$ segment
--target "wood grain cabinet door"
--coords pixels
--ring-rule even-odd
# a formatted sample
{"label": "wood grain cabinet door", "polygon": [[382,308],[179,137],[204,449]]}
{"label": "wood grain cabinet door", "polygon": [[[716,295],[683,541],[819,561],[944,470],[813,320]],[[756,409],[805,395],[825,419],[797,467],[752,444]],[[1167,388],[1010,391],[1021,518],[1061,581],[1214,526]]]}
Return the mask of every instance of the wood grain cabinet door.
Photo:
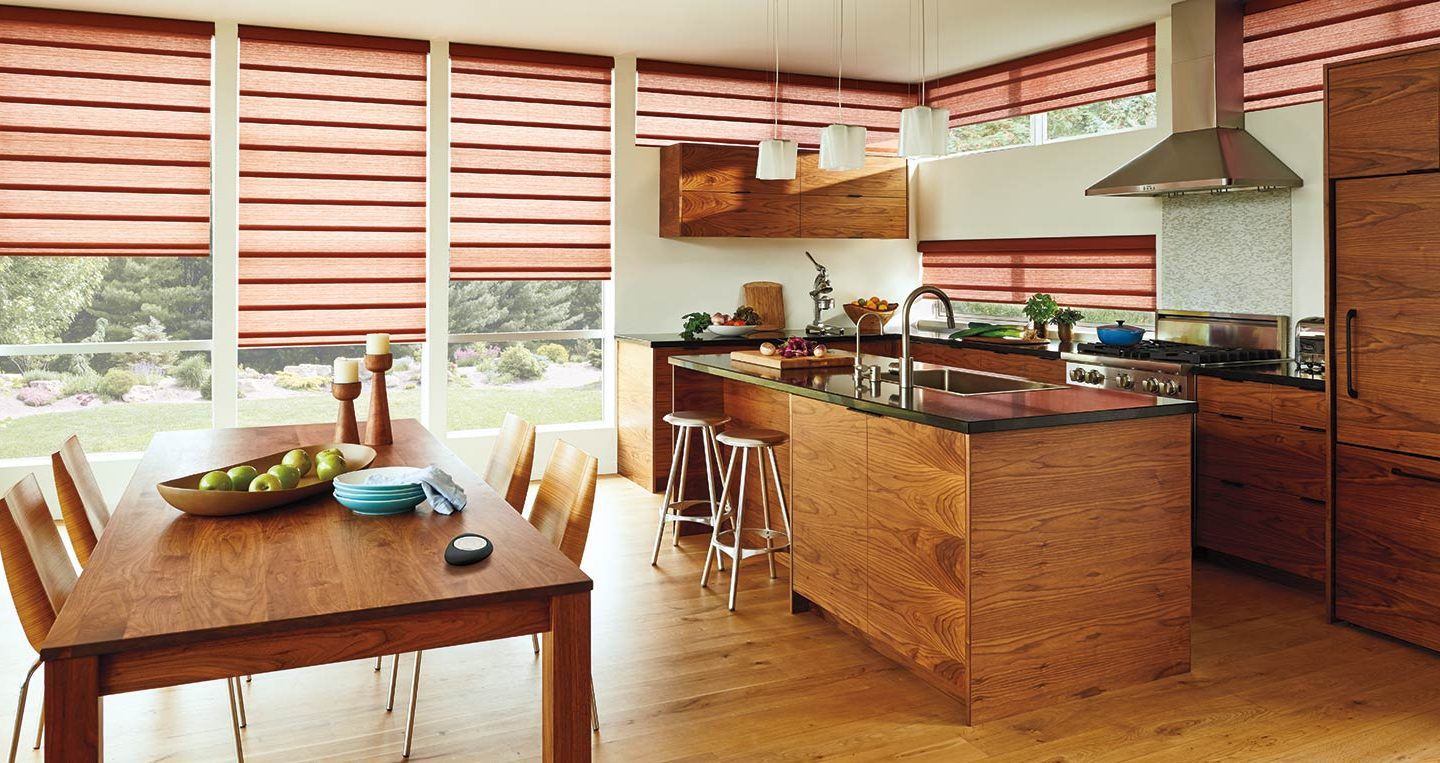
{"label": "wood grain cabinet door", "polygon": [[1196,471],[1201,475],[1229,481],[1243,487],[1254,487],[1319,500],[1325,499],[1325,457],[1326,435],[1323,431],[1220,414],[1202,413],[1196,416]]}
{"label": "wood grain cabinet door", "polygon": [[1336,452],[1335,537],[1335,588],[1336,616],[1342,619],[1433,649],[1440,649],[1440,462],[1341,445]]}
{"label": "wood grain cabinet door", "polygon": [[1328,172],[1331,178],[1392,174],[1440,168],[1440,50],[1343,65],[1330,70],[1326,94],[1327,114]]}
{"label": "wood grain cabinet door", "polygon": [[1323,500],[1300,497],[1212,477],[1201,476],[1196,479],[1197,490],[1196,537],[1199,546],[1272,567],[1322,582],[1325,575],[1325,538],[1326,508]]}
{"label": "wood grain cabinet door", "polygon": [[1337,441],[1440,457],[1440,286],[1440,173],[1344,180],[1334,184],[1334,267],[1336,364],[1333,368]]}
{"label": "wood grain cabinet door", "polygon": [[795,237],[800,234],[800,200],[798,196],[788,195],[694,191],[680,195],[680,231],[682,236],[697,237]]}
{"label": "wood grain cabinet door", "polygon": [[792,578],[794,590],[837,617],[865,631],[867,624],[868,574],[867,570],[868,506],[866,415],[843,407],[796,396],[790,396],[791,455]]}

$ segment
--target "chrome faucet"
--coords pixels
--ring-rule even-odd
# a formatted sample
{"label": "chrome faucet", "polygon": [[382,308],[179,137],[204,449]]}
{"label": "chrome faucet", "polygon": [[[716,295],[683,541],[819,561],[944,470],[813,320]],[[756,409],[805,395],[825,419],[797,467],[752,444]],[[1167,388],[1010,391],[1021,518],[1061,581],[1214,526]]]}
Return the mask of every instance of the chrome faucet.
{"label": "chrome faucet", "polygon": [[883,335],[885,323],[881,318],[879,313],[864,312],[856,322],[855,335],[855,346],[853,372],[855,385],[858,391],[867,380],[873,388],[879,384],[880,367],[876,365],[867,365],[862,361],[861,348],[862,327],[866,318],[875,318],[880,324],[880,330]]}
{"label": "chrome faucet", "polygon": [[908,400],[913,387],[913,361],[910,344],[910,333],[911,329],[910,314],[913,303],[922,295],[929,294],[938,298],[945,309],[948,328],[955,328],[953,307],[948,295],[938,288],[930,285],[922,285],[911,292],[904,301],[902,311],[900,360],[899,369],[899,384],[903,399]]}

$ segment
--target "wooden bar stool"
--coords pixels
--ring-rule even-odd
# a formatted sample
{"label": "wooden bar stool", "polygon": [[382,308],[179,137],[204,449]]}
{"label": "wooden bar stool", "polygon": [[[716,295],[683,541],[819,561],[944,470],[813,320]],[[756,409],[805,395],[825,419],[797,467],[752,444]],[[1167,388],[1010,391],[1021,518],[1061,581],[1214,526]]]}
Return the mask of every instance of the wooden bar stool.
{"label": "wooden bar stool", "polygon": [[[771,578],[776,578],[774,554],[790,548],[791,526],[774,448],[788,441],[786,433],[765,429],[735,428],[718,435],[717,442],[731,448],[721,492],[720,503],[723,509],[713,524],[712,536],[702,573],[701,586],[707,586],[712,556],[719,562],[724,554],[733,560],[728,601],[728,607],[732,612],[736,607],[740,563],[744,559],[760,555],[767,556]],[[763,522],[760,528],[746,526],[745,499],[747,469],[752,451],[755,455]],[[767,461],[776,491],[784,530],[772,530],[765,479]],[[737,454],[740,461],[739,481],[733,479]]]}
{"label": "wooden bar stool", "polygon": [[[730,421],[730,417],[714,411],[676,411],[664,416],[664,420],[675,428],[675,433],[671,466],[660,508],[657,532],[652,553],[652,566],[657,564],[659,550],[667,523],[672,526],[672,545],[678,545],[678,522],[690,522],[712,527],[720,513],[716,487],[721,465],[715,430]],[[684,495],[693,433],[698,431],[703,449],[708,494],[705,500],[687,500]],[[696,512],[703,507],[703,513]]]}

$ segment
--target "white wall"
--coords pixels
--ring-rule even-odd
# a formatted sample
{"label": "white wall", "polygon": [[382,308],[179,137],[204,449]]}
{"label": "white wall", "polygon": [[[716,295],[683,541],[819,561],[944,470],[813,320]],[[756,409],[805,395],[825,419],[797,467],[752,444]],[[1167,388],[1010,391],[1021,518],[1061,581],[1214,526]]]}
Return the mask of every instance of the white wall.
{"label": "white wall", "polygon": [[[731,239],[668,239],[659,237],[659,149],[634,145],[634,58],[616,59],[614,126],[616,138],[614,232],[615,244],[615,328],[618,333],[679,332],[682,315],[691,312],[731,312],[740,302],[743,283],[762,279],[783,284],[788,327],[800,327],[812,321],[813,309],[808,293],[816,272],[803,253],[808,250],[829,270],[837,302],[870,295],[899,300],[918,283],[918,257],[913,240]],[[825,316],[844,315],[838,307]]]}
{"label": "white wall", "polygon": [[1324,241],[1325,219],[1324,196],[1324,107],[1322,103],[1309,103],[1295,106],[1252,112],[1246,118],[1247,129],[1303,179],[1305,186],[1291,190],[1292,260],[1293,273],[1291,314],[1293,318],[1324,315]]}

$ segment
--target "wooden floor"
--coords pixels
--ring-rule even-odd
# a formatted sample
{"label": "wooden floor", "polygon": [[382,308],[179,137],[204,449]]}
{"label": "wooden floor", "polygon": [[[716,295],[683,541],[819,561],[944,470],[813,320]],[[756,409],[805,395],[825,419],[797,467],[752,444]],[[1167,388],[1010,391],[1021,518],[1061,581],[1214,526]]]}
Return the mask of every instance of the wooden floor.
{"label": "wooden floor", "polygon": [[[1325,624],[1317,597],[1200,562],[1195,569],[1194,672],[976,727],[958,725],[952,701],[813,615],[790,616],[785,582],[768,580],[762,561],[746,568],[738,614],[725,611],[723,583],[699,590],[700,542],[688,537],[679,549],[663,548],[659,569],[648,566],[655,498],[624,480],[602,479],[585,567],[596,580],[594,604],[595,673],[602,727],[596,739],[596,759],[614,761],[837,758],[971,761],[1293,760],[1297,761],[1440,760],[1440,656],[1345,627]],[[526,638],[427,653],[413,760],[508,760],[538,758],[540,669]],[[404,707],[384,713],[385,678],[362,661],[256,677],[247,689],[250,726],[243,734],[250,761],[400,760]],[[106,699],[106,760],[221,761],[234,758],[222,681]],[[12,724],[13,692],[32,658],[8,601],[0,602],[0,735]],[[18,761],[40,761],[30,749],[39,705],[31,704]],[[401,694],[408,693],[409,657],[403,661]]]}

